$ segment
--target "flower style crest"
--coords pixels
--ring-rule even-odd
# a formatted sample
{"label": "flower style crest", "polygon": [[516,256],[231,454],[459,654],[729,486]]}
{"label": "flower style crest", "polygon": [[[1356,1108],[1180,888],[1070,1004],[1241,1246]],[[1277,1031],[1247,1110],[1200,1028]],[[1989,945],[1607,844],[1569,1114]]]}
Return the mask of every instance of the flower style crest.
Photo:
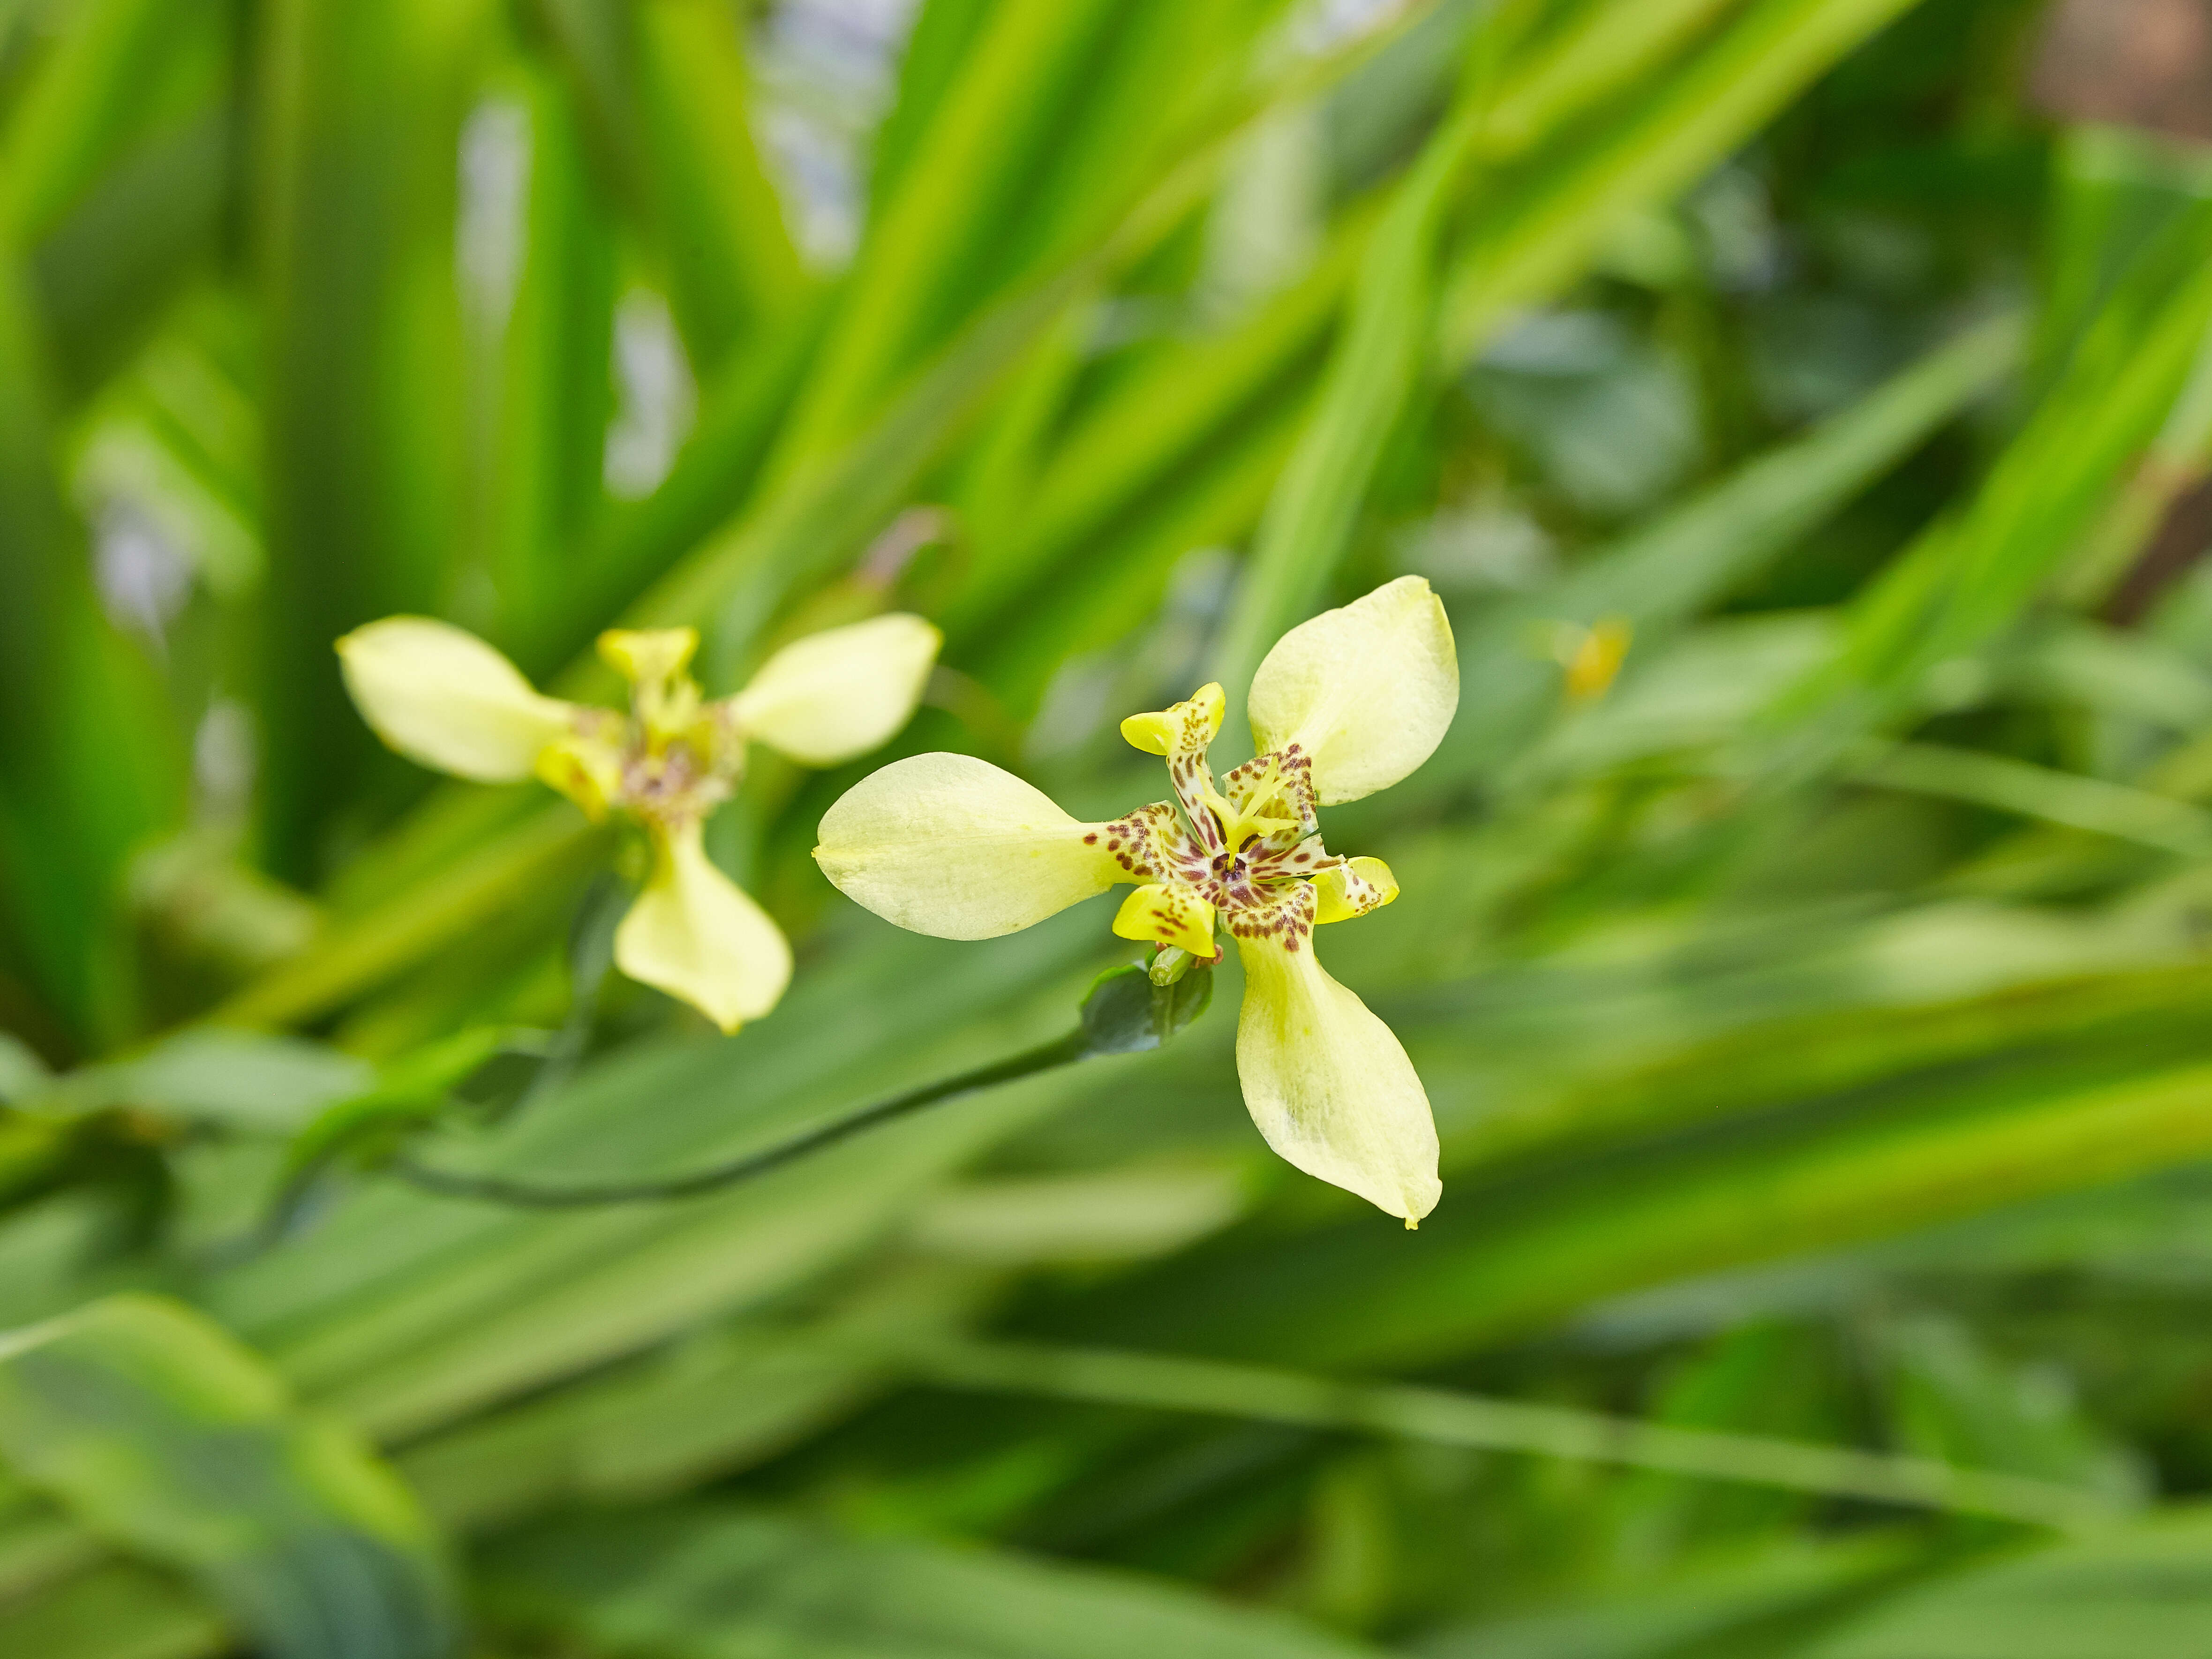
{"label": "flower style crest", "polygon": [[1236,1049],[1245,1103],[1269,1146],[1294,1165],[1416,1224],[1438,1200],[1437,1142],[1426,1093],[1395,1035],[1315,959],[1314,928],[1366,915],[1396,898],[1399,887],[1382,860],[1329,854],[1318,830],[1317,808],[1357,799],[1404,778],[1436,750],[1457,708],[1459,673],[1448,618],[1425,580],[1407,576],[1301,624],[1279,641],[1256,672],[1247,707],[1261,754],[1216,781],[1206,757],[1226,707],[1222,687],[1212,684],[1168,710],[1131,716],[1121,729],[1133,747],[1166,759],[1176,803],[1156,802],[1109,823],[1081,823],[1023,781],[972,757],[927,753],[885,766],[847,793],[825,815],[815,857],[830,879],[854,900],[904,928],[950,939],[986,939],[1019,930],[1118,884],[1133,884],[1113,923],[1116,934],[1209,961],[1218,960],[1218,929],[1236,939],[1247,978]]}
{"label": "flower style crest", "polygon": [[838,763],[882,745],[911,719],[941,642],[938,629],[920,617],[902,612],[805,636],[776,652],[735,697],[708,702],[688,670],[699,641],[696,629],[611,630],[599,636],[599,652],[631,685],[628,713],[561,701],[539,694],[503,654],[465,630],[426,617],[395,617],[362,626],[337,642],[346,685],[365,720],[389,747],[423,765],[472,781],[506,783],[536,775],[575,802],[595,821],[618,811],[642,824],[653,845],[653,872],[616,932],[615,962],[623,973],[692,1005],[727,1033],[772,1010],[790,981],[792,952],[776,923],[707,858],[702,825],[741,781],[747,744],[757,741],[811,767]]}

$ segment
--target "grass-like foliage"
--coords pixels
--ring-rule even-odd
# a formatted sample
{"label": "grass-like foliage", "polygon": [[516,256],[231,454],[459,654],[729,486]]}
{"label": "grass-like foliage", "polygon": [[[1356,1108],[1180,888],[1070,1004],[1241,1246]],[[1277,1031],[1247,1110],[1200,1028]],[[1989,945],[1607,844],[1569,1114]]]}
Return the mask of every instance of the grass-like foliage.
{"label": "grass-like foliage", "polygon": [[[2212,1651],[2212,963],[2211,150],[2124,117],[2099,51],[2182,72],[2203,6],[1845,0],[0,0],[0,1654],[33,1659],[2134,1659]],[[1287,630],[1409,575],[1441,596],[1457,659],[1458,714],[1412,775],[1321,794],[1329,850],[1374,855],[1246,927],[1322,939],[1353,1058],[1311,1048],[1315,986],[1204,965],[1203,875],[1071,908],[1217,726],[1223,768],[1252,753],[1245,690]],[[883,767],[970,781],[1042,825],[1118,830],[1031,909],[999,901],[987,854],[902,848],[896,790],[818,866],[824,814]],[[1269,1138],[1296,1144],[1304,1074],[1433,1106],[1442,1172],[1369,1203],[1273,1156],[1239,1093],[1239,1000],[1273,1033],[1243,1068]],[[1218,819],[1296,863],[1302,772],[1266,763]],[[454,712],[398,642],[458,665]],[[1447,707],[1432,616],[1421,709]]]}

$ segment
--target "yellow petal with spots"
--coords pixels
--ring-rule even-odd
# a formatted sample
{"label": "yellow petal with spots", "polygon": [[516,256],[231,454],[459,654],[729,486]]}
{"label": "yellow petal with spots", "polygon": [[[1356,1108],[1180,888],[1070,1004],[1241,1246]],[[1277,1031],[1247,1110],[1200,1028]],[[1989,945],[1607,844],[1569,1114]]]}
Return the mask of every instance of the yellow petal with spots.
{"label": "yellow petal with spots", "polygon": [[1079,823],[1024,781],[973,757],[933,752],[902,760],[873,773],[841,798],[823,817],[815,858],[828,878],[849,897],[901,927],[945,939],[985,939],[1018,931],[1127,878],[1108,847],[1104,825]]}
{"label": "yellow petal with spots", "polygon": [[939,630],[920,617],[898,612],[802,638],[776,652],[730,705],[739,731],[806,765],[820,767],[842,763],[881,746],[907,724],[917,706],[942,641]]}
{"label": "yellow petal with spots", "polygon": [[1423,578],[1408,576],[1385,585],[1351,605],[1313,617],[1281,637],[1256,672],[1247,708],[1260,752],[1297,750],[1310,760],[1312,786],[1323,805],[1355,800],[1400,781],[1425,762],[1440,743],[1457,708],[1459,684],[1454,641],[1443,606]]}
{"label": "yellow petal with spots", "polygon": [[1315,959],[1310,939],[1292,951],[1270,939],[1238,940],[1247,981],[1236,1042],[1238,1069],[1247,1108],[1271,1148],[1297,1168],[1357,1194],[1412,1224],[1433,1209],[1441,1194],[1438,1143],[1426,1093],[1395,1035],[1353,994],[1332,979]]}
{"label": "yellow petal with spots", "polygon": [[695,820],[655,832],[655,867],[651,878],[617,929],[614,961],[624,974],[693,1006],[727,1033],[772,1011],[792,976],[792,957],[787,939],[775,922],[706,857],[702,842],[702,825]]}
{"label": "yellow petal with spots", "polygon": [[1387,864],[1378,859],[1361,856],[1323,869],[1313,878],[1317,906],[1315,920],[1317,925],[1353,919],[1393,902],[1399,894],[1399,888]]}
{"label": "yellow petal with spots", "polygon": [[345,685],[366,721],[390,747],[424,766],[484,783],[511,781],[531,776],[542,751],[571,731],[572,706],[538,693],[507,659],[475,635],[433,618],[396,617],[364,625],[337,641]]}
{"label": "yellow petal with spots", "polygon": [[1149,884],[1134,889],[1124,902],[1113,925],[1113,932],[1121,938],[1153,942],[1187,951],[1194,957],[1212,960],[1217,950],[1213,943],[1214,908],[1204,899],[1180,887],[1160,884]]}
{"label": "yellow petal with spots", "polygon": [[1122,720],[1120,729],[1127,742],[1143,752],[1165,757],[1176,753],[1180,746],[1202,750],[1219,732],[1225,711],[1225,695],[1218,683],[1207,684],[1184,701],[1164,711],[1132,715]]}

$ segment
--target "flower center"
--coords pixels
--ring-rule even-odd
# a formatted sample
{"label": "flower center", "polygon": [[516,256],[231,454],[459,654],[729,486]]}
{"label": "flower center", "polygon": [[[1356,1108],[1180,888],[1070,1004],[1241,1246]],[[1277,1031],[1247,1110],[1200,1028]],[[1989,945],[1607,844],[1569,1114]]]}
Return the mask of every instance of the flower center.
{"label": "flower center", "polygon": [[707,815],[734,793],[734,769],[717,767],[700,755],[688,738],[679,738],[656,744],[647,736],[642,742],[634,738],[624,757],[622,789],[616,804],[644,817],[665,822]]}

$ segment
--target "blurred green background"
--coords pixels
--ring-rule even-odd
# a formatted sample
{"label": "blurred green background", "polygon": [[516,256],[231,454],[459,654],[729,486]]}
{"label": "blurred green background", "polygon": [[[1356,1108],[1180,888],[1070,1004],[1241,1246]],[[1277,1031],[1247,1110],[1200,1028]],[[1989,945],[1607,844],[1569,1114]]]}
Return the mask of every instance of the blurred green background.
{"label": "blurred green background", "polygon": [[[28,1659],[2122,1659],[2212,1654],[2212,5],[2173,0],[0,0],[0,1652]],[[1419,1234],[1270,1158],[1239,1103],[1227,1006],[1158,1054],[1092,1062],[948,1104],[713,1197],[556,1213],[430,1196],[404,1179],[406,1159],[556,1182],[682,1173],[1057,1034],[1096,973],[1130,957],[1096,905],[987,945],[904,935],[838,897],[807,857],[823,808],[883,758],[950,747],[1015,769],[1086,817],[1162,793],[1115,722],[1250,668],[1285,626],[1407,572],[1446,597],[1466,690],[1445,746],[1408,782],[1325,820],[1332,847],[1389,859],[1406,900],[1328,939],[1330,966],[1405,1038],[1437,1109],[1446,1196]],[[611,623],[698,625],[710,693],[793,635],[891,608],[924,612],[947,637],[921,715],[884,757],[821,775],[762,756],[711,845],[798,941],[799,980],[777,1012],[727,1041],[653,992],[597,975],[615,844],[543,790],[445,785],[380,750],[343,697],[331,642],[368,618],[420,611],[476,629],[564,696],[606,696],[588,642]],[[1566,676],[1594,635],[1631,642],[1617,678]]]}

